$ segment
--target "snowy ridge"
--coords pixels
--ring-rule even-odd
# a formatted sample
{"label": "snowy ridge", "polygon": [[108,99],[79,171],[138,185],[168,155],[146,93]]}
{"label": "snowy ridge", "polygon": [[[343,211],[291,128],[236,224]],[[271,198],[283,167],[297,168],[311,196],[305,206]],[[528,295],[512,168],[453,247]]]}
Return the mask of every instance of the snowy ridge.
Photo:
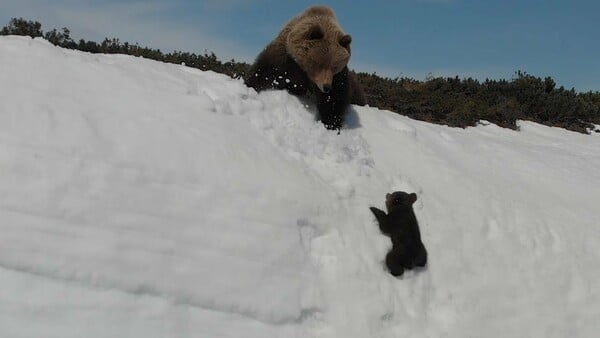
{"label": "snowy ridge", "polygon": [[[43,40],[0,36],[0,287],[0,336],[5,337],[441,337],[591,337],[596,331],[596,319],[600,314],[600,250],[597,246],[600,192],[600,138],[522,122],[520,133],[488,125],[463,130],[428,124],[374,108],[354,107],[340,136],[314,121],[311,106],[283,92],[256,93],[239,82],[218,74],[121,55],[95,55],[56,48]],[[415,209],[430,256],[429,268],[395,279],[385,271],[382,262],[390,244],[379,232],[368,206],[383,207],[384,194],[393,190],[415,191],[419,196]]]}

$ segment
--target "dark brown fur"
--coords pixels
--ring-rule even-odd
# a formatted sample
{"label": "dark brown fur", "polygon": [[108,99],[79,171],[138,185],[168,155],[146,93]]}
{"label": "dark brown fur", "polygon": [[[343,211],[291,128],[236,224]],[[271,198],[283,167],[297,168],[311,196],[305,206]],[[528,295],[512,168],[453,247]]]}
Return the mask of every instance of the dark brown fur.
{"label": "dark brown fur", "polygon": [[347,66],[350,56],[351,37],[342,31],[332,10],[322,6],[316,6],[308,9],[290,21],[273,41],[260,53],[245,80],[247,85],[259,91],[270,89],[284,89],[295,95],[312,97],[316,100],[318,112],[317,118],[329,129],[341,129],[344,115],[350,103],[366,105],[365,96],[353,73],[348,70]]}
{"label": "dark brown fur", "polygon": [[412,206],[417,199],[417,195],[413,193],[409,194],[405,192],[398,191],[386,195],[386,203],[387,214],[382,210],[372,207],[370,209],[373,213],[378,221],[381,232],[391,238],[393,247],[386,256],[386,264],[391,274],[395,276],[401,276],[405,269],[411,269],[415,267],[424,267],[427,263],[427,252],[422,242],[418,223],[415,215]]}

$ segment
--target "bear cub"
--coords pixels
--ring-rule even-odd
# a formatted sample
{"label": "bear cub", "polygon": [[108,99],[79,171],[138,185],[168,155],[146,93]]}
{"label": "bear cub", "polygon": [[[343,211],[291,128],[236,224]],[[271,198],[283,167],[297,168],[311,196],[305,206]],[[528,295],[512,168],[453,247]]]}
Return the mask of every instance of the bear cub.
{"label": "bear cub", "polygon": [[246,85],[258,91],[273,89],[284,89],[294,95],[307,97],[315,100],[317,107],[317,117],[328,129],[341,130],[344,115],[350,103],[366,105],[365,95],[354,74],[350,72],[347,66],[351,53],[351,36],[345,33],[340,26],[334,13],[330,8],[322,6],[312,6],[288,22],[277,36],[257,57],[245,78]]}
{"label": "bear cub", "polygon": [[385,203],[387,210],[387,214],[383,211],[374,207],[370,208],[378,221],[381,232],[391,238],[393,246],[386,257],[386,264],[391,274],[395,276],[401,276],[405,269],[411,269],[415,267],[424,267],[427,262],[427,252],[424,245],[421,240],[420,232],[417,220],[412,207],[418,196],[414,193],[409,193],[398,191],[386,195],[386,199]]}

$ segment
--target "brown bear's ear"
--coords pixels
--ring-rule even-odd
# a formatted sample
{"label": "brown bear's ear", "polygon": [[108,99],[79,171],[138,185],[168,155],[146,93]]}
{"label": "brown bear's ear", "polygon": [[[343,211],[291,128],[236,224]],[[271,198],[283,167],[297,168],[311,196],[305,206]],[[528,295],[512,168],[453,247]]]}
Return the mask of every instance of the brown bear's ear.
{"label": "brown bear's ear", "polygon": [[308,35],[308,39],[311,40],[318,40],[323,38],[324,36],[324,34],[322,30],[319,26],[313,26],[309,31]]}
{"label": "brown bear's ear", "polygon": [[347,48],[350,44],[352,40],[351,36],[349,35],[344,35],[339,39],[339,43],[342,47]]}
{"label": "brown bear's ear", "polygon": [[410,195],[409,193],[409,201],[411,205],[415,203],[417,199],[417,195],[415,193],[411,193]]}

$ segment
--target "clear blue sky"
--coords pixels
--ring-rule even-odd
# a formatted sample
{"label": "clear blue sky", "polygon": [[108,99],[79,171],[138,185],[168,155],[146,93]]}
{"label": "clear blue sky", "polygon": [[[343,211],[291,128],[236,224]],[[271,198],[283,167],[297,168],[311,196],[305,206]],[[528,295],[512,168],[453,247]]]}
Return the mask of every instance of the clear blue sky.
{"label": "clear blue sky", "polygon": [[[322,1],[334,9],[343,28],[353,36],[353,52],[351,68],[392,77],[409,76],[422,79],[429,73],[435,76],[454,76],[484,78],[511,78],[516,70],[523,70],[536,76],[551,76],[561,85],[581,91],[600,90],[600,1],[545,1],[425,0],[373,1]],[[67,26],[76,38],[100,40],[107,36],[169,51],[174,49],[193,52],[214,51],[220,58],[251,62],[256,55],[278,32],[288,19],[315,2],[274,0],[148,0],[99,1],[95,0],[0,0],[0,25],[6,25],[11,17],[22,17],[40,21],[46,30]]]}

